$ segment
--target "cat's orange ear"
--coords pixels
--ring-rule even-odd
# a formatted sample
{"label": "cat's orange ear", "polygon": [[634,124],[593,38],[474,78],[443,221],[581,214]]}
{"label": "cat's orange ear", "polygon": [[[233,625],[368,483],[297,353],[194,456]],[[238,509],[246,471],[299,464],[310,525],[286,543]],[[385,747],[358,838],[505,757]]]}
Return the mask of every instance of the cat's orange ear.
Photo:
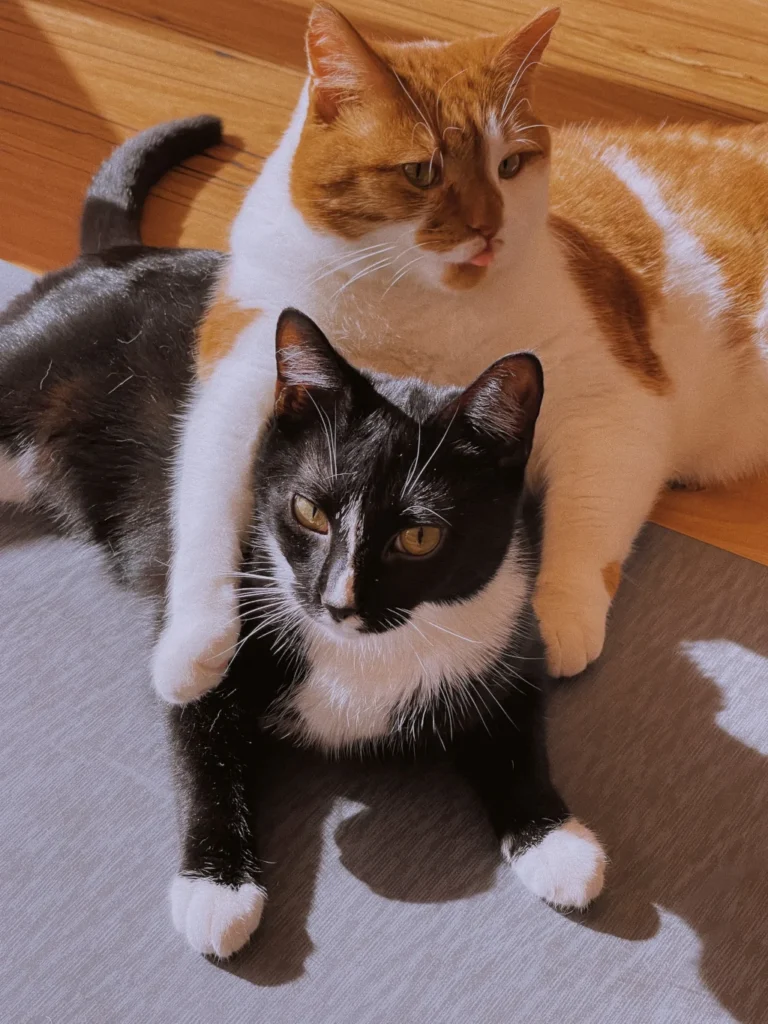
{"label": "cat's orange ear", "polygon": [[526,81],[535,67],[539,64],[550,39],[553,30],[560,16],[560,9],[555,7],[544,10],[522,28],[511,33],[504,41],[493,61],[493,67],[508,76],[516,89]]}
{"label": "cat's orange ear", "polygon": [[394,83],[390,69],[345,17],[329,4],[319,2],[311,11],[305,41],[315,111],[322,120],[329,123],[336,118],[343,103],[371,92],[392,92]]}

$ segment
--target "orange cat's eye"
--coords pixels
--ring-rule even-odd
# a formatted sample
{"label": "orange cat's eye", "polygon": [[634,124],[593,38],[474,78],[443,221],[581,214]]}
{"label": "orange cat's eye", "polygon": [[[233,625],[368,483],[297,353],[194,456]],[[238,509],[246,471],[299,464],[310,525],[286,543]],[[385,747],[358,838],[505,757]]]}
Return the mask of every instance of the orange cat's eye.
{"label": "orange cat's eye", "polygon": [[429,525],[423,525],[409,528],[400,532],[395,539],[394,545],[395,551],[415,557],[422,557],[435,551],[441,542],[443,532],[440,528]]}
{"label": "orange cat's eye", "polygon": [[440,170],[435,161],[421,161],[402,164],[402,169],[405,176],[411,184],[422,189],[427,189],[437,184],[440,179]]}
{"label": "orange cat's eye", "polygon": [[523,159],[521,153],[516,153],[510,155],[500,162],[498,170],[499,177],[503,179],[510,179],[516,176],[523,166]]}

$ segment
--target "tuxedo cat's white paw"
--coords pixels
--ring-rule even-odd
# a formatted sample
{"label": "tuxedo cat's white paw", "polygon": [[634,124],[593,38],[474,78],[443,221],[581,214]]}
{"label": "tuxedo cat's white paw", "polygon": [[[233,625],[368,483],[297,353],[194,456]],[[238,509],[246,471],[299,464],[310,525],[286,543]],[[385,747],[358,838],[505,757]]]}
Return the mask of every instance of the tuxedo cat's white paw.
{"label": "tuxedo cat's white paw", "polygon": [[187,619],[171,618],[162,631],[154,650],[152,660],[152,679],[155,690],[162,699],[170,703],[183,704],[196,699],[217,686],[225,674],[238,640],[240,622],[234,600],[231,605],[227,604],[219,613],[211,613],[204,618],[193,616]]}
{"label": "tuxedo cat's white paw", "polygon": [[220,884],[210,879],[177,875],[172,882],[170,893],[172,919],[176,930],[185,936],[191,947],[201,954],[213,955],[223,960],[233,955],[245,945],[260,923],[266,898],[265,890],[253,883],[246,883],[236,888]]}
{"label": "tuxedo cat's white paw", "polygon": [[612,596],[603,577],[598,573],[592,581],[569,587],[560,583],[552,584],[542,577],[537,587],[533,603],[547,652],[547,665],[550,675],[556,678],[578,675],[601,654],[605,640],[606,620]]}
{"label": "tuxedo cat's white paw", "polygon": [[513,867],[518,876],[527,888],[548,903],[563,909],[574,908],[583,909],[602,892],[607,858],[602,846],[594,834],[577,819],[571,818],[561,826],[548,833],[540,843],[515,856],[509,840],[502,840],[502,855]]}

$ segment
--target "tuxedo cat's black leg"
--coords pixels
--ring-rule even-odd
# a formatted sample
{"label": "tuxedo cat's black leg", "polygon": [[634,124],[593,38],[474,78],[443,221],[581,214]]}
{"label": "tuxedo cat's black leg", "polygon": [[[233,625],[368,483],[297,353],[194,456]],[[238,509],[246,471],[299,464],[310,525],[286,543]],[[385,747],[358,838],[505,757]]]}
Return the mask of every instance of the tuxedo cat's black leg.
{"label": "tuxedo cat's black leg", "polygon": [[477,792],[485,807],[500,842],[502,855],[513,867],[526,886],[546,901],[561,907],[585,907],[602,890],[605,854],[593,833],[573,817],[551,781],[547,754],[543,695],[531,686],[528,692],[514,694],[514,699],[502,702],[503,711],[494,706],[494,717],[458,738],[455,753],[457,767]]}
{"label": "tuxedo cat's black leg", "polygon": [[259,731],[257,710],[248,699],[245,686],[237,687],[235,673],[198,702],[171,709],[170,715],[176,770],[182,790],[182,865],[170,889],[174,925],[197,951],[226,958],[242,947],[259,924],[266,896],[261,880],[261,868],[257,857],[255,816],[258,788],[262,779],[263,738]]}

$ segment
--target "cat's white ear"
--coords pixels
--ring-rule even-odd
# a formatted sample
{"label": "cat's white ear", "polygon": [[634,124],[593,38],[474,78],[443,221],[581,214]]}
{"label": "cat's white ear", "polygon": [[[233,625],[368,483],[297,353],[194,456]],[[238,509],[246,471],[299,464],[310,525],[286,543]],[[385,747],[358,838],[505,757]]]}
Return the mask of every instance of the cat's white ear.
{"label": "cat's white ear", "polygon": [[505,39],[493,60],[492,67],[501,71],[506,79],[513,83],[515,90],[520,89],[527,84],[533,70],[540,62],[551,37],[552,32],[560,16],[560,8],[553,7],[544,10],[522,28],[514,31]]}
{"label": "cat's white ear", "polygon": [[277,416],[302,414],[310,410],[323,393],[336,393],[345,387],[350,370],[347,363],[338,355],[316,323],[298,310],[287,308],[279,316],[276,331],[276,352],[277,374],[275,412]]}
{"label": "cat's white ear", "polygon": [[320,119],[329,123],[336,118],[343,103],[371,92],[391,92],[393,88],[393,76],[386,64],[343,15],[327,3],[319,3],[314,6],[311,12],[305,39],[307,58],[315,110]]}
{"label": "cat's white ear", "polygon": [[519,353],[501,358],[489,367],[444,411],[443,415],[460,416],[478,433],[506,444],[522,445],[526,458],[529,451],[543,396],[543,373],[539,360],[532,353]]}

